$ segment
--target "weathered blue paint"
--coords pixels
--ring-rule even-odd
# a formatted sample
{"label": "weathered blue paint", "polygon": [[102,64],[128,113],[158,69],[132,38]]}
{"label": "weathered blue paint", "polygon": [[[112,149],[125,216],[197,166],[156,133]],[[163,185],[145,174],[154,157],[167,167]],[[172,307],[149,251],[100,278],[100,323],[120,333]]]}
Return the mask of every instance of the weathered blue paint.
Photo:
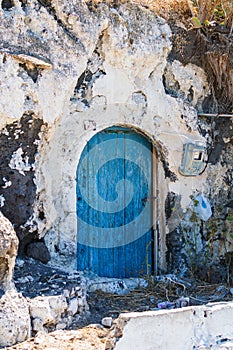
{"label": "weathered blue paint", "polygon": [[[78,234],[86,237],[86,244],[80,243],[78,235],[77,259],[77,270],[89,270],[101,276],[124,278],[122,277],[140,276],[151,273],[153,242],[151,223],[151,212],[145,218],[149,229],[145,233],[141,224],[137,219],[145,206],[145,199],[151,197],[152,171],[152,161],[151,144],[146,138],[130,129],[118,127],[113,127],[96,134],[87,144],[83,151],[77,171],[77,200]],[[118,246],[118,236],[111,233],[114,228],[120,230],[126,243]],[[102,232],[103,228],[107,234],[107,238],[110,248],[102,248],[105,244]],[[136,240],[129,242],[128,238],[134,234],[133,230],[139,233]],[[139,147],[132,147],[128,140],[135,141]],[[106,144],[106,151],[101,150],[106,141],[112,141]],[[81,163],[85,159],[85,167],[81,169]],[[137,163],[131,161],[132,157],[136,157]],[[86,199],[82,192],[88,193]],[[94,191],[97,186],[98,194]],[[88,224],[83,227],[82,222]],[[98,168],[97,174],[94,169]],[[145,175],[145,168],[148,175]]]}

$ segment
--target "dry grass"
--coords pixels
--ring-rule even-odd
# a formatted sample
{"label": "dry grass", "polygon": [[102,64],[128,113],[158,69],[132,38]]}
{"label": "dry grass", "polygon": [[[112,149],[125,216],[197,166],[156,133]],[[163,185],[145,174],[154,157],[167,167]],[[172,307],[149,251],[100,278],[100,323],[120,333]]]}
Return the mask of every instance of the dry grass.
{"label": "dry grass", "polygon": [[95,6],[100,3],[105,3],[109,5],[110,6],[118,6],[122,4],[129,3],[131,3],[139,5],[150,9],[166,19],[171,19],[174,15],[174,17],[185,18],[190,17],[191,13],[190,8],[191,4],[190,0],[165,0],[161,1],[157,0],[84,0],[90,5],[91,3],[94,7]]}
{"label": "dry grass", "polygon": [[226,27],[230,29],[231,33],[233,29],[233,0],[161,0],[94,0],[84,0],[90,5],[95,6],[100,3],[105,3],[111,6],[118,6],[122,4],[128,3],[132,3],[146,7],[154,11],[159,15],[168,20],[178,20],[183,22],[187,27],[189,23],[189,19],[193,16],[197,17],[203,25],[205,21],[209,21],[215,20],[219,25],[224,23]]}

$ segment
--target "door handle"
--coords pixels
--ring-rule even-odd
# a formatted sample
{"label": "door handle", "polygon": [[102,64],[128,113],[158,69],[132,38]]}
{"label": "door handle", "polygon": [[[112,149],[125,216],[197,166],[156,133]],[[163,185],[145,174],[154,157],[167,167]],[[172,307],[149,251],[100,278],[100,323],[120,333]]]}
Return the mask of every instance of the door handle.
{"label": "door handle", "polygon": [[151,197],[146,197],[142,199],[142,202],[148,202],[148,201],[157,199],[157,196],[149,196]]}

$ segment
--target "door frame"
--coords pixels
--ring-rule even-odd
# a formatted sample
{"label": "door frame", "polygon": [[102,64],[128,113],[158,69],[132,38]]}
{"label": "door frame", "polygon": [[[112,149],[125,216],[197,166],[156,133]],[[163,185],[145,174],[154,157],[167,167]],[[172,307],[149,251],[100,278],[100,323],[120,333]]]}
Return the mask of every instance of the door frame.
{"label": "door frame", "polygon": [[152,207],[152,233],[154,242],[153,253],[153,269],[154,275],[157,275],[158,271],[158,246],[159,242],[158,237],[157,220],[158,208],[158,198],[159,194],[158,183],[158,164],[157,153],[153,143],[151,141],[152,147],[152,154],[153,152],[152,161],[152,194],[153,198]]}

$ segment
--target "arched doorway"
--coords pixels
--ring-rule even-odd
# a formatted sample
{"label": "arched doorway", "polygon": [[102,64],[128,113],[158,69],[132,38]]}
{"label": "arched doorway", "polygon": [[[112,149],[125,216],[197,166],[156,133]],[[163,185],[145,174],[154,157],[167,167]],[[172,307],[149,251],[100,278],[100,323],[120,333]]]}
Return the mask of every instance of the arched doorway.
{"label": "arched doorway", "polygon": [[129,128],[115,126],[104,130],[96,134],[87,144],[82,153],[77,170],[77,205],[78,227],[77,266],[78,270],[89,270],[101,276],[122,278],[124,277],[141,276],[153,273],[154,240],[152,226],[152,200],[153,196],[152,181],[153,157],[152,144],[142,135]]}

